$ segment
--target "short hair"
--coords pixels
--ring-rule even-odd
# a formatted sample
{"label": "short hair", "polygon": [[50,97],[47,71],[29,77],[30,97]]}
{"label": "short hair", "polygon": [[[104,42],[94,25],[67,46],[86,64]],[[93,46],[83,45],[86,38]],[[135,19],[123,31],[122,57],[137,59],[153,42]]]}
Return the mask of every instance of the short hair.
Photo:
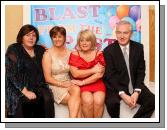
{"label": "short hair", "polygon": [[50,32],[50,38],[53,39],[51,38],[59,33],[64,36],[65,42],[66,40],[66,29],[63,27],[55,26],[50,30],[49,34]]}
{"label": "short hair", "polygon": [[123,20],[122,20],[117,23],[116,24],[116,30],[119,25],[123,25],[127,24],[130,25],[130,31],[132,31],[132,25],[129,21]]}
{"label": "short hair", "polygon": [[36,39],[35,43],[37,43],[39,39],[39,32],[36,27],[32,26],[34,25],[27,24],[23,26],[22,26],[18,33],[16,40],[18,43],[22,43],[23,41],[23,36],[24,36],[29,33],[29,32],[34,31],[36,35]]}
{"label": "short hair", "polygon": [[95,34],[91,31],[87,29],[85,30],[83,30],[79,32],[77,39],[77,44],[79,48],[79,44],[81,39],[85,39],[89,41],[91,41],[92,47],[92,49],[95,49],[96,47],[96,38]]}

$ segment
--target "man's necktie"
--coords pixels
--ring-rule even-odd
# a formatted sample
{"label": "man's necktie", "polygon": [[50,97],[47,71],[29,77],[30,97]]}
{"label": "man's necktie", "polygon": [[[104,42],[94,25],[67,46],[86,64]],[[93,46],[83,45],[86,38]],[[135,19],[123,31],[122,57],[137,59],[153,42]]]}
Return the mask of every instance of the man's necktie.
{"label": "man's necktie", "polygon": [[129,65],[129,60],[127,52],[127,48],[125,46],[123,49],[123,53],[126,64],[129,76],[129,84],[128,89],[129,87],[129,93],[132,94],[133,92],[133,86],[132,85],[130,72]]}

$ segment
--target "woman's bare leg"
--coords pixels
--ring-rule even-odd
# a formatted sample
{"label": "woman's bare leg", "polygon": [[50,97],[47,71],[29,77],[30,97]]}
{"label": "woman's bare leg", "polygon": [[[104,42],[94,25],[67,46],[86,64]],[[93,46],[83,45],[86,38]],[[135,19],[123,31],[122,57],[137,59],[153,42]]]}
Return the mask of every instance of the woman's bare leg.
{"label": "woman's bare leg", "polygon": [[69,91],[69,94],[63,99],[61,103],[64,104],[68,104],[69,112],[69,117],[72,118],[77,118],[80,106],[80,88],[77,86],[72,86]]}
{"label": "woman's bare leg", "polygon": [[81,100],[82,104],[82,111],[85,118],[93,118],[93,96],[91,92],[82,92],[81,94],[81,98],[82,102]]}
{"label": "woman's bare leg", "polygon": [[77,86],[72,86],[70,90],[69,91],[70,97],[68,101],[69,113],[70,118],[76,118],[78,114],[80,106],[80,101],[81,103],[80,96],[80,88]]}
{"label": "woman's bare leg", "polygon": [[93,106],[94,104],[94,118],[101,118],[103,116],[104,108],[105,93],[101,91],[97,91],[99,92],[96,92],[93,94],[94,102]]}
{"label": "woman's bare leg", "polygon": [[81,106],[81,105],[80,103],[79,110],[77,116],[77,118],[83,118]]}

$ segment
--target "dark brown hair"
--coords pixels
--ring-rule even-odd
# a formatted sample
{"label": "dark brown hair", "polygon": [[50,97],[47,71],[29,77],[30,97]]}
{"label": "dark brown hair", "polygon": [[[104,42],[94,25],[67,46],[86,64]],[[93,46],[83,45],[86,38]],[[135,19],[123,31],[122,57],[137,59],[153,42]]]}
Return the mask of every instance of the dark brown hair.
{"label": "dark brown hair", "polygon": [[18,43],[22,43],[23,37],[24,36],[29,33],[29,32],[34,31],[36,35],[36,42],[34,43],[37,43],[39,39],[39,33],[37,29],[32,25],[28,24],[27,24],[23,26],[22,26],[17,36],[16,42],[17,40]]}
{"label": "dark brown hair", "polygon": [[50,31],[50,36],[52,40],[52,37],[58,34],[59,33],[64,36],[65,42],[66,40],[66,29],[64,27],[54,26]]}

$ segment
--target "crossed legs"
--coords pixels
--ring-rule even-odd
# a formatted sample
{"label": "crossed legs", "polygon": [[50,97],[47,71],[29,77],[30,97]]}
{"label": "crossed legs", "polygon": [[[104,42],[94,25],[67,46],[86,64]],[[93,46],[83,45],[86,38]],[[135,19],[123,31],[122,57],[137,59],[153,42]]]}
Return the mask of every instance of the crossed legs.
{"label": "crossed legs", "polygon": [[79,87],[74,85],[75,86],[71,86],[71,87],[68,94],[66,96],[62,101],[61,103],[63,104],[67,104],[69,109],[69,117],[72,118],[80,118],[81,116],[81,111],[80,96],[80,89]]}

